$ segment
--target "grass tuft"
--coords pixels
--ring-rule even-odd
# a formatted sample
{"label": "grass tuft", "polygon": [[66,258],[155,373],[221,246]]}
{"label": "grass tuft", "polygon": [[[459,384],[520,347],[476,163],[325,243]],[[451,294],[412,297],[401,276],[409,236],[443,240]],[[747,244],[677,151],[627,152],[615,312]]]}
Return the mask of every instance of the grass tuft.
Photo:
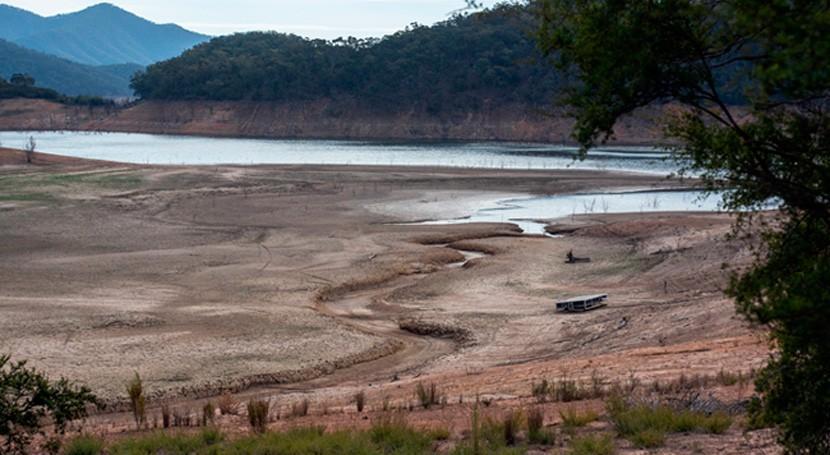
{"label": "grass tuft", "polygon": [[721,434],[728,430],[732,423],[732,418],[722,413],[716,413],[711,415],[687,410],[675,410],[667,406],[628,405],[620,398],[616,397],[608,400],[608,410],[612,421],[620,435],[641,448],[652,448],[662,446],[667,433],[678,433],[691,432],[715,434]]}
{"label": "grass tuft", "polygon": [[613,455],[616,451],[612,435],[604,434],[602,435],[586,435],[574,438],[571,442],[570,455]]}
{"label": "grass tuft", "polygon": [[96,437],[87,435],[83,435],[75,438],[66,443],[63,450],[64,455],[98,455],[102,453],[104,448],[104,442],[100,439]]}

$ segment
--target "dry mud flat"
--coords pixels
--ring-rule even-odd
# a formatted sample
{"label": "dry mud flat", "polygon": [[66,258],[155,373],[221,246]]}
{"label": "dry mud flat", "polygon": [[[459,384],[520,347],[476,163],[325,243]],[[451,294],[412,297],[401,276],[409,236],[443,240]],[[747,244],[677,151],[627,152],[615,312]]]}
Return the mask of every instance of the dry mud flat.
{"label": "dry mud flat", "polygon": [[[32,167],[14,164],[20,156],[7,151],[0,172],[0,349],[51,373],[84,382],[115,406],[121,402],[125,383],[138,370],[154,398],[167,398],[197,409],[193,400],[233,390],[241,400],[251,396],[271,397],[286,407],[298,399],[310,399],[314,408],[346,406],[356,390],[365,390],[371,402],[410,403],[416,382],[435,381],[452,397],[488,396],[507,402],[529,396],[531,383],[545,377],[668,380],[682,375],[746,372],[762,364],[768,352],[760,336],[748,329],[720,291],[726,280],[720,264],[745,264],[751,257],[742,244],[723,242],[732,220],[725,214],[679,213],[580,216],[567,220],[565,238],[520,236],[511,225],[404,226],[391,223],[421,219],[442,207],[469,207],[478,198],[520,193],[551,194],[606,188],[665,187],[668,183],[656,177],[577,171],[526,172],[399,168],[320,167],[144,167],[74,161]],[[613,296],[607,309],[581,315],[556,315],[552,310],[554,298],[605,291]],[[127,428],[127,416],[106,415],[96,418],[113,429]],[[590,264],[566,265],[563,258],[568,250],[594,258]]]}

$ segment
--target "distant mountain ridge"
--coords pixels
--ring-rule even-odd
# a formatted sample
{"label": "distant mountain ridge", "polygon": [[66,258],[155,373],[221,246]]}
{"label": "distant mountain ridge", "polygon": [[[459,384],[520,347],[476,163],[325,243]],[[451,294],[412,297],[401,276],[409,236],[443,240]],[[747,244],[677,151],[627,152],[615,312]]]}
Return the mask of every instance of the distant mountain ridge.
{"label": "distant mountain ridge", "polygon": [[185,50],[210,39],[209,36],[189,31],[175,24],[157,24],[137,16],[112,4],[102,3],[75,13],[44,17],[10,5],[0,4],[0,38],[27,48],[88,65],[111,65],[128,63],[146,65],[178,56]]}
{"label": "distant mountain ridge", "polygon": [[63,94],[74,96],[81,95],[91,95],[113,97],[128,97],[133,94],[129,86],[132,75],[143,68],[140,64],[123,64],[103,66],[89,66],[25,48],[4,40],[0,40],[0,76],[8,80],[14,73],[25,73],[35,78],[37,86],[53,89]]}

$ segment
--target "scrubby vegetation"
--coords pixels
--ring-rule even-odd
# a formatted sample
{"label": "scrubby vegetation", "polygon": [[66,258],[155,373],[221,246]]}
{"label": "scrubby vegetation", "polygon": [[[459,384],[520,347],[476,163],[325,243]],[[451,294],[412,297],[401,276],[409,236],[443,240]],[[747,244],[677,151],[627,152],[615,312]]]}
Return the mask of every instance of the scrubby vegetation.
{"label": "scrubby vegetation", "polygon": [[716,413],[709,415],[688,410],[676,410],[664,405],[652,406],[644,404],[630,405],[620,398],[616,397],[609,400],[608,405],[609,416],[619,434],[640,448],[652,448],[662,446],[668,433],[700,432],[700,433],[721,434],[728,430],[732,423],[732,418],[722,413]]}
{"label": "scrubby vegetation", "polygon": [[266,430],[269,418],[270,404],[268,401],[260,400],[250,400],[247,406],[249,424],[252,430],[257,433],[264,433]]}
{"label": "scrubby vegetation", "polygon": [[126,439],[109,445],[94,437],[85,436],[74,439],[66,444],[64,453],[68,455],[95,455],[105,453],[109,455],[147,455],[164,453],[168,455],[201,454],[236,454],[269,453],[303,455],[376,454],[431,454],[435,442],[446,438],[447,433],[438,431],[417,431],[399,419],[391,418],[376,423],[367,431],[343,431],[329,432],[317,427],[296,429],[283,433],[265,433],[230,441],[216,429],[208,428],[194,434],[159,432],[144,436]]}
{"label": "scrubby vegetation", "polygon": [[600,435],[585,435],[574,438],[571,442],[571,446],[570,455],[613,455],[616,451],[613,436],[606,434]]}
{"label": "scrubby vegetation", "polygon": [[71,105],[98,106],[104,106],[115,105],[112,101],[106,100],[102,98],[93,96],[66,96],[52,89],[35,86],[35,81],[32,77],[25,74],[14,74],[9,81],[0,76],[0,100],[17,98],[38,99],[48,100]]}

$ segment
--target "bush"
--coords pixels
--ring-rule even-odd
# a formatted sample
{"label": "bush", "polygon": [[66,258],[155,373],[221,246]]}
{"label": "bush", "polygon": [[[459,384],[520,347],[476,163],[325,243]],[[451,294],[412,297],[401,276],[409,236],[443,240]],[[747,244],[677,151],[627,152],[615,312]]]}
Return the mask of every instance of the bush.
{"label": "bush", "polygon": [[102,440],[94,436],[82,435],[70,440],[65,446],[63,451],[64,455],[98,455],[102,453],[104,448],[104,444]]}
{"label": "bush", "polygon": [[610,435],[605,434],[603,435],[587,435],[574,438],[571,442],[571,446],[570,455],[613,455],[616,451],[613,439]]}
{"label": "bush", "polygon": [[267,428],[270,405],[268,401],[258,400],[250,400],[247,406],[249,424],[254,432],[259,433],[264,433]]}
{"label": "bush", "polygon": [[358,413],[362,413],[364,409],[366,398],[365,392],[362,390],[355,394],[354,399]]}
{"label": "bush", "polygon": [[0,356],[0,437],[6,440],[0,449],[1,453],[22,453],[34,434],[43,432],[43,427],[49,419],[53,422],[55,433],[62,435],[70,421],[85,417],[87,413],[87,405],[95,403],[96,399],[88,388],[76,386],[64,378],[53,383],[46,376],[26,366],[26,362],[10,363],[10,356]]}

